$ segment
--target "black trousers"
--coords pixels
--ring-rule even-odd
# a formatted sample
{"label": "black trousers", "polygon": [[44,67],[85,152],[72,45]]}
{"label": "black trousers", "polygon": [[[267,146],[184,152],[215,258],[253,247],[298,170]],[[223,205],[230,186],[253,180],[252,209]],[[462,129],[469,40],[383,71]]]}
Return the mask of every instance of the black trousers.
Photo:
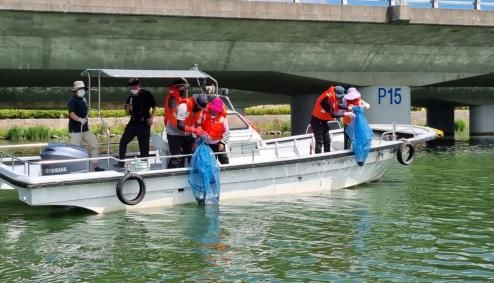
{"label": "black trousers", "polygon": [[330,152],[330,144],[331,142],[329,134],[329,128],[327,122],[328,121],[321,120],[312,116],[311,119],[310,124],[314,135],[315,141],[315,153],[317,154],[322,152],[322,148],[324,145],[324,152]]}
{"label": "black trousers", "polygon": [[[170,150],[170,154],[173,155],[191,154],[194,142],[194,137],[190,136],[171,135],[167,134],[167,137]],[[180,168],[184,167],[185,163],[185,158],[183,157],[171,158],[170,159],[168,164],[168,168]]]}
{"label": "black trousers", "polygon": [[140,153],[140,157],[149,157],[150,126],[145,122],[138,122],[130,121],[127,125],[122,136],[120,140],[119,147],[119,159],[125,159],[127,149],[127,145],[137,136],[139,147]]}
{"label": "black trousers", "polygon": [[[216,156],[218,160],[221,164],[229,164],[229,159],[227,154],[226,153],[224,154],[217,154]],[[225,152],[226,148],[226,147],[221,151],[219,149],[220,142],[215,144],[208,144],[209,146],[213,151],[213,152],[218,153],[216,152]]]}

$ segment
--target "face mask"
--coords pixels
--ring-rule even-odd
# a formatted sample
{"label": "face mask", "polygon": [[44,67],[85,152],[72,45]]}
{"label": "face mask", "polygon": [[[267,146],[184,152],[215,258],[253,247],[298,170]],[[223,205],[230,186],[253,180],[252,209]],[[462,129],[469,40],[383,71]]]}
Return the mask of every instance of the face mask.
{"label": "face mask", "polygon": [[137,89],[131,89],[130,92],[134,95],[136,95],[137,94],[139,90]]}
{"label": "face mask", "polygon": [[82,97],[85,95],[85,90],[84,89],[80,89],[78,90],[77,91],[77,96]]}

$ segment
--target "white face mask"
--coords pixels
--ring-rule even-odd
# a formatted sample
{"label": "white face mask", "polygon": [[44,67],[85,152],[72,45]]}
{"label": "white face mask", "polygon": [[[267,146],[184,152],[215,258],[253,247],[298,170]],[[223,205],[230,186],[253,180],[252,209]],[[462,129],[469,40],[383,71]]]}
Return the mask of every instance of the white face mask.
{"label": "white face mask", "polygon": [[85,90],[84,89],[80,89],[78,90],[77,91],[77,96],[82,97],[85,95]]}
{"label": "white face mask", "polygon": [[130,92],[134,95],[136,95],[139,91],[139,89],[130,89]]}

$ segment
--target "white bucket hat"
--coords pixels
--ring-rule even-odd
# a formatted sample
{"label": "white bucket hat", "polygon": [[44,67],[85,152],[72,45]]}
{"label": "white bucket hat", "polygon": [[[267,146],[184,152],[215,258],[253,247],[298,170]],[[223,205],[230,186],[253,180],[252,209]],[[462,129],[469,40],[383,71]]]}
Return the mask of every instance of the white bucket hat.
{"label": "white bucket hat", "polygon": [[83,88],[87,90],[87,88],[84,83],[83,81],[75,81],[73,84],[72,92],[73,91],[75,91],[79,89]]}
{"label": "white bucket hat", "polygon": [[361,95],[357,89],[352,87],[353,88],[349,88],[347,93],[344,97],[345,100],[352,100],[361,98]]}

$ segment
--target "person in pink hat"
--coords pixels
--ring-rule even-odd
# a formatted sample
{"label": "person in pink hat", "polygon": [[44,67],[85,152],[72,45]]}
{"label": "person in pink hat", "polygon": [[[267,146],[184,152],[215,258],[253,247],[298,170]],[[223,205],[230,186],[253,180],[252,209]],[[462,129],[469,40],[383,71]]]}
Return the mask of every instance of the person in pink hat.
{"label": "person in pink hat", "polygon": [[[350,111],[351,113],[353,107],[361,107],[365,109],[369,109],[370,108],[370,104],[366,102],[361,98],[361,94],[360,93],[356,88],[352,87],[347,89],[347,93],[343,98],[343,104],[347,107],[348,111]],[[351,145],[351,141],[350,138],[346,133],[346,131],[344,131],[344,149],[349,149]],[[352,119],[351,117],[344,116],[343,119],[344,128],[346,129],[347,126],[351,123]]]}
{"label": "person in pink hat", "polygon": [[[202,111],[201,116],[198,123],[207,134],[205,137],[205,141],[211,148],[215,152],[226,152],[226,146],[229,141],[229,129],[226,117],[226,110],[223,101],[219,97],[215,97],[212,101],[208,103],[206,108]],[[217,157],[221,164],[229,164],[229,159],[226,153],[224,154],[218,154]]]}

